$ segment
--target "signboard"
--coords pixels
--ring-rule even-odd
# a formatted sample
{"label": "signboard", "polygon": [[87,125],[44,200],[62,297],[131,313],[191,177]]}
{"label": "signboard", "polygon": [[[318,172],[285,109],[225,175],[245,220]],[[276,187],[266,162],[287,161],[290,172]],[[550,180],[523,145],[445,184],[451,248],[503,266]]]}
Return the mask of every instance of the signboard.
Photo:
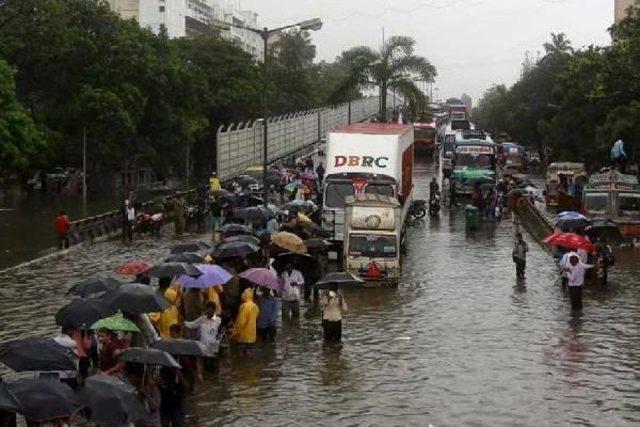
{"label": "signboard", "polygon": [[485,140],[486,136],[484,132],[480,130],[466,130],[462,131],[463,139],[480,139]]}
{"label": "signboard", "polygon": [[469,154],[473,155],[490,154],[494,154],[494,148],[490,146],[476,146],[470,145],[468,146],[456,146],[456,154]]}
{"label": "signboard", "polygon": [[353,209],[352,228],[356,229],[379,230],[386,230],[393,231],[395,228],[395,214],[394,209],[387,209],[379,207],[369,207],[355,206]]}

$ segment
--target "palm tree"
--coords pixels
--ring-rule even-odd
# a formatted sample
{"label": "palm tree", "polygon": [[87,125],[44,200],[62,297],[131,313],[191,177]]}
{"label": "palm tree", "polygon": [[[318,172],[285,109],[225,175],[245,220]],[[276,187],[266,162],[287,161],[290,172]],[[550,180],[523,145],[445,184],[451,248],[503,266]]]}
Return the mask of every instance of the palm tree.
{"label": "palm tree", "polygon": [[571,45],[571,41],[567,39],[565,33],[551,33],[551,42],[544,43],[544,48],[548,56],[549,55],[564,55],[571,54],[575,51]]}
{"label": "palm tree", "polygon": [[379,113],[381,120],[386,121],[386,113],[387,93],[390,88],[410,102],[420,105],[426,104],[426,98],[415,83],[416,80],[432,82],[437,73],[435,68],[428,60],[421,56],[414,55],[415,40],[411,37],[401,36],[393,36],[386,41],[378,51],[365,46],[356,47],[343,52],[339,61],[349,69],[349,76],[341,87],[341,91],[355,88],[364,89],[378,87],[380,96],[380,106]]}

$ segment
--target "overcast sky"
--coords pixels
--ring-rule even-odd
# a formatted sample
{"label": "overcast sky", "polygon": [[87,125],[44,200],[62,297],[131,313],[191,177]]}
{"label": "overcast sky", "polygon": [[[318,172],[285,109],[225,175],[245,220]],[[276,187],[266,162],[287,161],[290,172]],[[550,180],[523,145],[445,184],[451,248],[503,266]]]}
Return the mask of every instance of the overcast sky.
{"label": "overcast sky", "polygon": [[322,30],[313,34],[317,48],[319,59],[332,61],[342,50],[359,45],[380,46],[384,26],[385,35],[409,35],[417,40],[417,53],[426,57],[437,67],[438,75],[435,85],[441,98],[468,93],[476,100],[493,83],[513,83],[517,80],[526,51],[535,54],[549,38],[550,32],[565,32],[576,48],[592,44],[605,45],[610,43],[607,28],[613,23],[613,0],[353,0],[241,0],[241,8],[258,11],[260,22],[270,26],[287,24],[314,17],[321,17],[325,24]]}

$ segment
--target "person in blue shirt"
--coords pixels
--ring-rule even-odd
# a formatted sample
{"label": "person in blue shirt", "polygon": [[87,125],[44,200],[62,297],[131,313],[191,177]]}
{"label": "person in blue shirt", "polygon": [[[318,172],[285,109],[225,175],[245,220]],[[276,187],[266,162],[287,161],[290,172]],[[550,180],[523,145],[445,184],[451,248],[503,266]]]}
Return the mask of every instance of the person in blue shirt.
{"label": "person in blue shirt", "polygon": [[620,172],[624,173],[627,156],[624,150],[624,142],[619,138],[614,144],[611,150],[610,156],[613,164],[619,164]]}
{"label": "person in blue shirt", "polygon": [[259,313],[256,324],[257,329],[257,333],[263,342],[274,342],[276,335],[277,303],[272,291],[268,289],[260,287],[257,292],[257,304],[259,308]]}

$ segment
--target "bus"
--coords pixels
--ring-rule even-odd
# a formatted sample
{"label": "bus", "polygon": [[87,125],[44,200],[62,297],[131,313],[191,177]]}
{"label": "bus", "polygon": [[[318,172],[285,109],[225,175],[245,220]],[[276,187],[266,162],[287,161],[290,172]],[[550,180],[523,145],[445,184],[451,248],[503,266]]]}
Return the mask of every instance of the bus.
{"label": "bus", "polygon": [[457,181],[456,190],[457,194],[465,195],[472,194],[476,185],[481,185],[486,184],[495,185],[497,178],[497,148],[495,143],[490,139],[466,139],[456,142],[452,161],[453,173]]}

